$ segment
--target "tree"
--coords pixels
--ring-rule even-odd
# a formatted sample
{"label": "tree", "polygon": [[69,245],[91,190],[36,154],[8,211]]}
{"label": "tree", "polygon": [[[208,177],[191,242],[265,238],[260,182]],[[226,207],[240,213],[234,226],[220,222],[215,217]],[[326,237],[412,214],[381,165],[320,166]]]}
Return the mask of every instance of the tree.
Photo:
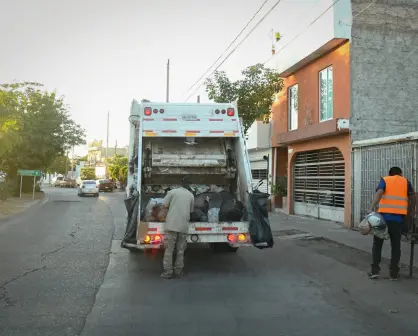
{"label": "tree", "polygon": [[89,156],[85,155],[81,157],[76,157],[75,161],[77,162],[75,164],[77,165],[84,161],[84,162],[88,161],[88,157]]}
{"label": "tree", "polygon": [[57,156],[53,162],[46,170],[49,173],[54,174],[52,173],[57,173],[65,175],[67,174],[67,165],[69,161],[69,158],[63,155],[59,155],[61,156]]}
{"label": "tree", "polygon": [[94,180],[96,179],[95,168],[93,167],[82,167],[80,171],[80,178],[83,180]]}
{"label": "tree", "polygon": [[[69,117],[69,108],[64,102],[63,98],[57,96],[56,92],[49,92],[43,89],[41,84],[36,83],[22,82],[24,83],[4,84],[0,85],[0,103],[1,121],[0,125],[2,137],[6,139],[4,149],[0,151],[1,169],[7,172],[10,179],[16,177],[18,168],[47,170],[59,156],[65,156],[69,149],[77,145],[84,144],[85,131]],[[23,190],[30,189],[30,185],[24,186]]]}
{"label": "tree", "polygon": [[151,101],[147,99],[143,99],[142,98],[141,103],[146,103]]}
{"label": "tree", "polygon": [[116,155],[113,157],[106,160],[109,164],[109,171],[110,177],[114,180],[120,181],[123,184],[125,184],[127,180],[128,168],[128,157],[120,155]]}
{"label": "tree", "polygon": [[280,91],[283,86],[283,82],[279,75],[276,71],[266,68],[261,64],[257,64],[246,68],[242,71],[243,79],[235,81],[230,80],[224,71],[216,71],[213,78],[206,79],[205,83],[209,98],[213,100],[217,103],[230,103],[236,101],[238,106],[239,114],[243,121],[245,131],[249,128],[254,121],[271,113],[271,106],[274,100],[274,95]]}

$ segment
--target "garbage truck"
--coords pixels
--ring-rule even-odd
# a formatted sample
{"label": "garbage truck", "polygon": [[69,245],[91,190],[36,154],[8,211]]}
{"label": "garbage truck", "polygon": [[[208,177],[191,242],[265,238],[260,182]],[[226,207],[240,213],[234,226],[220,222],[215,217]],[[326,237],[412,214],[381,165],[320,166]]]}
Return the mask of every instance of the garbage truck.
{"label": "garbage truck", "polygon": [[127,227],[121,246],[131,250],[159,249],[164,247],[165,218],[155,214],[155,207],[162,206],[158,211],[163,210],[162,203],[165,195],[168,191],[181,185],[182,179],[186,174],[191,182],[190,188],[195,197],[195,205],[196,213],[191,214],[187,243],[198,244],[208,244],[217,251],[232,252],[243,246],[251,246],[248,215],[249,196],[252,192],[252,179],[244,131],[236,105],[228,103],[163,103],[151,102],[139,103],[133,100],[129,118],[130,126],[129,161],[125,204],[128,211]]}

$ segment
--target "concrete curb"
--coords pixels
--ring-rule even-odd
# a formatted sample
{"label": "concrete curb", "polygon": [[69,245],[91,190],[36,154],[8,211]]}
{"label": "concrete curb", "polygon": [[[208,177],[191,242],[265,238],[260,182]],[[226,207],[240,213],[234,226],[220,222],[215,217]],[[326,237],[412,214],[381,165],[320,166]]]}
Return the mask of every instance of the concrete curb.
{"label": "concrete curb", "polygon": [[0,218],[0,225],[2,225],[23,216],[27,214],[31,211],[35,209],[39,208],[46,204],[50,199],[48,195],[44,192],[44,197],[38,202],[24,210],[18,213],[14,214],[8,215],[2,218]]}

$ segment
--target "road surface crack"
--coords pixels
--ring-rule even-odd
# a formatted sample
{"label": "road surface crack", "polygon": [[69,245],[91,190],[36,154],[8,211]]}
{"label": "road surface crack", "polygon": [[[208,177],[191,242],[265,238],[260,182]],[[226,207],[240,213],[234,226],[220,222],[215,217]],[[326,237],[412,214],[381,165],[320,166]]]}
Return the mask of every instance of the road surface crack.
{"label": "road surface crack", "polygon": [[41,255],[41,263],[43,263],[46,257],[56,253],[65,248],[73,244],[74,243],[69,243],[71,244],[66,244],[49,252],[43,253]]}
{"label": "road surface crack", "polygon": [[34,268],[19,275],[3,283],[0,287],[1,292],[0,293],[0,301],[4,301],[6,304],[6,306],[12,306],[14,305],[12,301],[9,296],[6,286],[7,286],[12,283],[19,279],[20,279],[28,275],[38,271],[46,268],[46,266],[44,266],[40,267]]}

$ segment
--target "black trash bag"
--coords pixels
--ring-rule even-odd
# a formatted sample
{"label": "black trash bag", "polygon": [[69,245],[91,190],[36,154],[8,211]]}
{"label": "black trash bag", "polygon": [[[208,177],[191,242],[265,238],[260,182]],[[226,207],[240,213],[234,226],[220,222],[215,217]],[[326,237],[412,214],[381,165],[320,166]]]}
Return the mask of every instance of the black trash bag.
{"label": "black trash bag", "polygon": [[205,214],[201,209],[197,208],[195,208],[193,212],[190,215],[190,221],[193,222],[199,222],[201,221],[201,217],[205,215]]}
{"label": "black trash bag", "polygon": [[265,206],[266,202],[265,198],[270,196],[268,194],[262,193],[249,193],[249,204],[248,208],[249,222],[249,231],[252,244],[256,247],[260,249],[268,248],[272,248],[274,244],[272,233],[268,216],[267,206]]}
{"label": "black trash bag", "polygon": [[239,201],[234,199],[230,199],[232,200],[227,200],[223,201],[220,208],[219,217],[219,221],[240,221],[242,218],[244,214],[244,208],[243,203]]}
{"label": "black trash bag", "polygon": [[138,203],[139,199],[139,195],[133,195],[135,196],[130,196],[124,200],[126,209],[128,213],[127,217],[125,234],[122,240],[121,246],[124,247],[124,243],[129,243],[136,244],[136,239],[137,223],[139,208]]}

